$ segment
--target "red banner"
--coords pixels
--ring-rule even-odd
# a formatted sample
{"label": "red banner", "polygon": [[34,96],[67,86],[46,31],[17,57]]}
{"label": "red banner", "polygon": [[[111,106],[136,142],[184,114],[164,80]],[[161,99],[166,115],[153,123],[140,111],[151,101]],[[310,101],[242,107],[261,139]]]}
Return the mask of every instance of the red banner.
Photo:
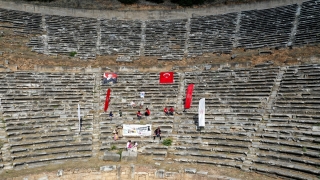
{"label": "red banner", "polygon": [[160,72],[160,81],[159,79],[160,84],[170,84],[174,82],[174,73],[172,72]]}
{"label": "red banner", "polygon": [[105,103],[104,108],[105,113],[107,111],[110,99],[110,96],[111,92],[110,88],[107,90]]}
{"label": "red banner", "polygon": [[185,105],[184,105],[185,107],[183,108],[188,109],[191,107],[192,101],[192,97],[194,86],[194,84],[189,84],[189,85],[186,92]]}

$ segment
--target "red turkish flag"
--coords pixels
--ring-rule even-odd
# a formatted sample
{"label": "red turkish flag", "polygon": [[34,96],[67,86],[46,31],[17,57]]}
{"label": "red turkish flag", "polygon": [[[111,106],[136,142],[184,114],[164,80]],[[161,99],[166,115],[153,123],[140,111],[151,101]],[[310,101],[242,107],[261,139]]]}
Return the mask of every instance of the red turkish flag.
{"label": "red turkish flag", "polygon": [[160,84],[170,84],[174,82],[174,73],[172,72],[160,72],[160,81],[159,79]]}

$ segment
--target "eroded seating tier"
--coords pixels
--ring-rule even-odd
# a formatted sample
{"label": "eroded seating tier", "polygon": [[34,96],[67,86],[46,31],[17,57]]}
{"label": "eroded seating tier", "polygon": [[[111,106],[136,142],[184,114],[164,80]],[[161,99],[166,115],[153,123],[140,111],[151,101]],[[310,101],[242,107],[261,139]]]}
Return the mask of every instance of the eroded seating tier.
{"label": "eroded seating tier", "polygon": [[13,28],[17,34],[31,34],[35,35],[42,34],[41,36],[33,36],[27,45],[33,48],[33,51],[46,54],[69,54],[76,51],[76,56],[85,59],[95,58],[97,54],[100,55],[116,55],[123,59],[131,61],[139,56],[157,56],[159,60],[179,60],[185,57],[190,57],[214,52],[223,53],[231,53],[233,48],[241,47],[248,49],[267,47],[275,48],[296,45],[298,46],[310,44],[316,44],[320,42],[319,29],[319,16],[320,6],[317,0],[304,1],[301,5],[295,4],[260,10],[253,10],[217,15],[199,16],[195,16],[191,18],[166,20],[148,20],[144,21],[136,20],[96,19],[90,18],[61,16],[32,13],[12,10],[0,9],[0,26],[6,28]]}

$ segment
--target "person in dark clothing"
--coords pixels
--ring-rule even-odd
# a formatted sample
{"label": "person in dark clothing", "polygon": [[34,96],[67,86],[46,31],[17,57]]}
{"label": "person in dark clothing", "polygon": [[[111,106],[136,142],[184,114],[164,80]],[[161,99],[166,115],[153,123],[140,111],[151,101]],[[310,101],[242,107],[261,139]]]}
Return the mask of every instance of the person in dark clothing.
{"label": "person in dark clothing", "polygon": [[161,131],[159,126],[154,132],[154,137],[153,135],[154,141],[156,137],[159,137],[161,141]]}
{"label": "person in dark clothing", "polygon": [[112,111],[110,111],[109,116],[112,121],[113,114]]}

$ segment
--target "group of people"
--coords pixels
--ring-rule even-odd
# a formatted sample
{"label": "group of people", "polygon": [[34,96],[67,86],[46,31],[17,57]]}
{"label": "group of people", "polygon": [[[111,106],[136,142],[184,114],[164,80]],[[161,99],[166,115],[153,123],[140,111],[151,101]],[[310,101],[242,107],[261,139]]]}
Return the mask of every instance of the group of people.
{"label": "group of people", "polygon": [[[114,116],[112,111],[110,111],[109,116],[111,120],[112,120],[112,119]],[[122,117],[122,112],[123,111],[119,110],[119,117]]]}
{"label": "group of people", "polygon": [[[174,115],[174,108],[171,106],[169,110],[168,109],[166,106],[163,111],[164,111],[165,115]],[[136,113],[136,115],[139,121],[140,119],[141,121],[142,116],[143,116],[140,110]],[[147,107],[144,114],[146,117],[151,115],[151,113],[149,109]],[[112,120],[112,119],[114,116],[112,111],[110,111],[109,116],[111,120]],[[119,110],[119,117],[122,117],[122,112],[123,111]]]}
{"label": "group of people", "polygon": [[[133,142],[132,144],[131,140],[128,140],[127,145],[126,143],[126,147],[127,151],[137,152],[138,144],[137,142]],[[161,139],[161,130],[159,126],[157,129],[156,128],[153,135],[153,139],[154,141],[156,137],[159,137],[160,141]],[[114,135],[114,139],[115,141],[119,139],[118,133],[117,129],[114,129],[113,133]]]}
{"label": "group of people", "polygon": [[131,140],[128,140],[126,147],[127,151],[130,151],[137,152],[138,144],[137,142],[133,142],[132,144]]}
{"label": "group of people", "polygon": [[[131,101],[129,105],[132,107],[130,108],[133,108],[137,106],[135,102]],[[143,107],[144,103],[143,99],[141,102],[140,100],[139,107],[141,109]]]}
{"label": "group of people", "polygon": [[174,115],[174,108],[171,106],[169,110],[168,109],[166,106],[163,111],[164,111],[165,115]]}
{"label": "group of people", "polygon": [[[149,109],[147,107],[144,114],[147,118],[148,115],[149,117],[151,113]],[[140,120],[142,117],[142,115],[140,111],[138,111],[136,115],[137,115],[138,120]]]}
{"label": "group of people", "polygon": [[[147,107],[144,114],[146,116],[150,116],[151,113],[149,109]],[[141,114],[140,109],[136,114],[139,121],[142,117],[142,112]],[[111,111],[110,110],[109,117],[111,119],[111,121],[114,116],[113,112]],[[122,117],[122,112],[123,111],[119,110],[119,117]]]}

